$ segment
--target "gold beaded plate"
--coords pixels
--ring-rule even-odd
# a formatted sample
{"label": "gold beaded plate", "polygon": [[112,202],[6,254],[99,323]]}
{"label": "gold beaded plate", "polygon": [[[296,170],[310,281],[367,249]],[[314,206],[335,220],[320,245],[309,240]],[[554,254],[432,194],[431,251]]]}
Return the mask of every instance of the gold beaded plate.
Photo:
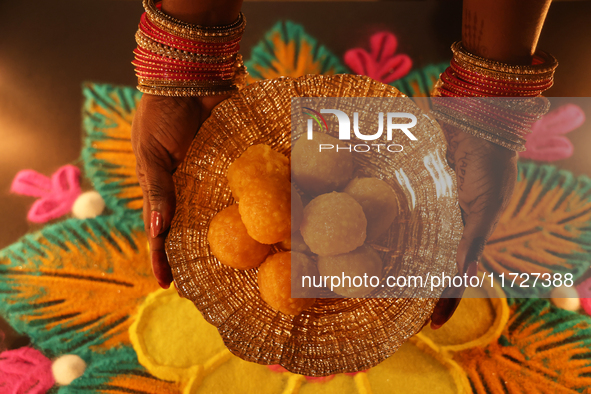
{"label": "gold beaded plate", "polygon": [[[297,316],[289,316],[273,310],[261,299],[257,285],[257,269],[240,271],[223,265],[211,254],[207,240],[208,225],[217,212],[234,203],[226,178],[227,169],[250,145],[264,143],[289,156],[291,145],[291,97],[405,97],[396,89],[363,76],[344,75],[324,76],[320,75],[269,80],[250,85],[216,107],[195,138],[184,161],[174,175],[177,198],[176,213],[167,240],[167,251],[177,289],[180,295],[192,301],[207,321],[216,326],[230,352],[245,360],[267,365],[278,364],[295,373],[311,376],[323,376],[336,373],[360,371],[371,368],[391,355],[410,337],[419,331],[431,315],[437,299],[415,296],[406,298],[319,299],[313,307]],[[407,233],[404,264],[411,265],[413,274],[442,273],[453,275],[456,271],[455,255],[462,230],[454,174],[445,162],[445,137],[436,122],[422,113],[408,98],[419,121],[412,130],[418,138],[402,155],[394,156],[388,167],[368,163],[364,169],[367,174],[388,172],[391,182],[398,181],[407,201],[408,218],[420,225],[406,226]],[[433,160],[437,161],[438,168],[434,171]],[[405,266],[398,272],[405,273]]]}

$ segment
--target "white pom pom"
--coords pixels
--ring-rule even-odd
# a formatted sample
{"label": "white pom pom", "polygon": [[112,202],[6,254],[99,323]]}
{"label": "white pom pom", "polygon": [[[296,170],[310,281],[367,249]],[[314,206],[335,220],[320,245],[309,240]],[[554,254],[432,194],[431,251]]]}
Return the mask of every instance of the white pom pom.
{"label": "white pom pom", "polygon": [[577,290],[573,287],[561,286],[553,289],[550,294],[551,300],[552,303],[559,308],[571,311],[577,311],[580,307],[580,303],[579,296]]}
{"label": "white pom pom", "polygon": [[83,375],[86,368],[86,364],[84,360],[78,356],[69,354],[62,356],[53,361],[52,366],[52,373],[57,384],[62,385],[69,385],[74,380]]}
{"label": "white pom pom", "polygon": [[82,219],[93,218],[101,214],[105,207],[105,203],[103,199],[98,192],[94,191],[88,191],[80,194],[74,203],[72,209],[72,213],[75,218]]}

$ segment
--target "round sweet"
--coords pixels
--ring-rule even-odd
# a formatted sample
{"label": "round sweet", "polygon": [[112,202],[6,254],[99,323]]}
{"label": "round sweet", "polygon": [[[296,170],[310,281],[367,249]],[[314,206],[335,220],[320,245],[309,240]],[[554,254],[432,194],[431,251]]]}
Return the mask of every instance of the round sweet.
{"label": "round sweet", "polygon": [[316,300],[315,298],[291,298],[291,258],[292,252],[280,252],[268,257],[258,270],[258,284],[261,297],[269,306],[285,314],[292,315],[297,315],[312,306]]}
{"label": "round sweet", "polygon": [[239,269],[249,269],[258,267],[268,254],[270,250],[270,246],[256,241],[248,234],[246,228],[242,221],[238,205],[231,205],[220,212],[212,219],[208,231],[208,240],[212,254],[222,263],[228,266]]}
{"label": "round sweet", "polygon": [[105,202],[101,195],[96,191],[88,191],[79,195],[75,201],[72,207],[72,214],[75,218],[82,219],[94,218],[102,214],[105,208]]}
{"label": "round sweet", "polygon": [[237,159],[229,166],[227,173],[228,184],[236,201],[239,201],[244,190],[255,180],[267,180],[274,179],[289,180],[290,176],[289,161],[287,157],[264,144],[251,146]]}
{"label": "round sweet", "polygon": [[307,244],[306,244],[300,231],[298,231],[291,234],[291,250],[295,252],[306,253],[311,253],[311,251]]}
{"label": "round sweet", "polygon": [[363,245],[366,238],[367,221],[361,205],[346,193],[333,192],[319,196],[310,202],[304,209],[304,217],[300,229],[303,239],[313,253],[324,256],[340,254],[349,252]]}
{"label": "round sweet", "polygon": [[291,232],[291,183],[287,180],[272,180],[254,182],[244,189],[239,206],[240,215],[249,235],[257,241],[266,244],[272,244],[280,242],[290,236]]}
{"label": "round sweet", "polygon": [[371,281],[372,276],[381,279],[383,268],[383,262],[375,250],[368,245],[364,245],[351,252],[344,254],[332,256],[319,256],[318,263],[319,274],[323,277],[327,276],[339,278],[338,280],[330,278],[327,282],[327,287],[332,287],[332,291],[340,295],[351,298],[362,297],[368,294],[375,288],[370,284],[378,285],[375,279]]}
{"label": "round sweet", "polygon": [[303,211],[304,207],[300,196],[292,183],[291,188],[291,217],[292,215],[291,223],[292,233],[298,231],[299,231],[300,225],[303,218]]}
{"label": "round sweet", "polygon": [[316,262],[311,259],[310,257],[303,253],[292,251],[291,254],[291,286],[292,294],[297,297],[310,298],[314,297],[314,291],[317,289],[312,286],[313,277],[319,278],[319,274]]}
{"label": "round sweet", "polygon": [[65,385],[69,385],[73,381],[83,375],[86,369],[86,364],[84,360],[77,355],[71,354],[61,356],[54,360],[51,367],[54,378],[57,384],[64,386]]}
{"label": "round sweet", "polygon": [[[292,171],[294,179],[300,188],[306,192],[317,195],[337,190],[345,186],[351,178],[353,170],[353,160],[352,153],[347,150],[337,150],[336,145],[344,146],[343,142],[335,138],[323,133],[313,133],[313,140],[307,140],[307,134],[302,135],[297,141],[293,147],[292,152]],[[320,144],[332,145],[334,149],[324,149],[320,151]]]}
{"label": "round sweet", "polygon": [[283,250],[303,253],[307,254],[311,254],[309,247],[305,243],[302,236],[300,230],[292,233],[290,237],[277,244],[278,247]]}
{"label": "round sweet", "polygon": [[276,246],[280,249],[284,251],[290,251],[292,248],[292,235],[284,240],[276,244]]}
{"label": "round sweet", "polygon": [[581,305],[578,292],[575,287],[570,287],[562,285],[564,286],[557,287],[552,290],[550,294],[551,300],[552,303],[559,308],[571,311],[577,311]]}
{"label": "round sweet", "polygon": [[343,191],[353,197],[362,207],[367,220],[367,240],[374,240],[386,231],[392,224],[398,212],[398,202],[395,191],[384,181],[377,178],[354,178],[346,187]]}

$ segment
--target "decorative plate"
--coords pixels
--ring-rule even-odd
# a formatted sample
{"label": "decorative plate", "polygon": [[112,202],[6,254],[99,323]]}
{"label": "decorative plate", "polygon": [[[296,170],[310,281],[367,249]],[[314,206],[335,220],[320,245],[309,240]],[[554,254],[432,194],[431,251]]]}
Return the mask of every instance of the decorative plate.
{"label": "decorative plate", "polygon": [[[363,76],[345,75],[319,76],[268,80],[250,85],[216,107],[195,138],[184,161],[174,175],[177,198],[176,213],[167,240],[167,251],[178,293],[193,302],[207,321],[216,326],[229,350],[245,360],[262,364],[278,364],[295,373],[310,376],[323,376],[336,373],[360,371],[374,366],[391,355],[429,319],[437,300],[426,288],[406,289],[400,298],[319,299],[313,307],[297,316],[289,316],[273,310],[261,299],[257,285],[257,270],[240,271],[223,265],[211,254],[207,240],[208,224],[217,212],[234,203],[225,175],[229,165],[251,145],[264,143],[289,156],[291,145],[291,97],[405,97],[396,89]],[[416,114],[419,123],[412,129],[418,140],[406,147],[403,154],[384,156],[383,160],[360,162],[365,174],[382,178],[403,192],[406,213],[398,224],[402,237],[395,237],[394,244],[378,245],[383,253],[398,248],[392,256],[397,262],[397,275],[454,274],[456,270],[455,254],[462,231],[454,174],[445,161],[446,139],[436,122],[423,113],[406,97],[405,111]]]}

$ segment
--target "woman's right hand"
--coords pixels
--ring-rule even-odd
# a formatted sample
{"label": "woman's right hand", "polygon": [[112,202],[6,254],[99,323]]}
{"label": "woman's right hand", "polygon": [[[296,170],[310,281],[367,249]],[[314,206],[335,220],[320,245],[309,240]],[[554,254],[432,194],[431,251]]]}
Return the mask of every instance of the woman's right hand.
{"label": "woman's right hand", "polygon": [[145,229],[149,239],[153,273],[161,287],[168,288],[173,279],[165,250],[165,239],[174,216],[176,195],[172,174],[184,159],[191,143],[201,125],[210,114],[212,109],[228,96],[196,97],[167,97],[144,94],[138,106],[132,126],[131,140],[136,160],[136,171],[143,195],[143,216]]}

